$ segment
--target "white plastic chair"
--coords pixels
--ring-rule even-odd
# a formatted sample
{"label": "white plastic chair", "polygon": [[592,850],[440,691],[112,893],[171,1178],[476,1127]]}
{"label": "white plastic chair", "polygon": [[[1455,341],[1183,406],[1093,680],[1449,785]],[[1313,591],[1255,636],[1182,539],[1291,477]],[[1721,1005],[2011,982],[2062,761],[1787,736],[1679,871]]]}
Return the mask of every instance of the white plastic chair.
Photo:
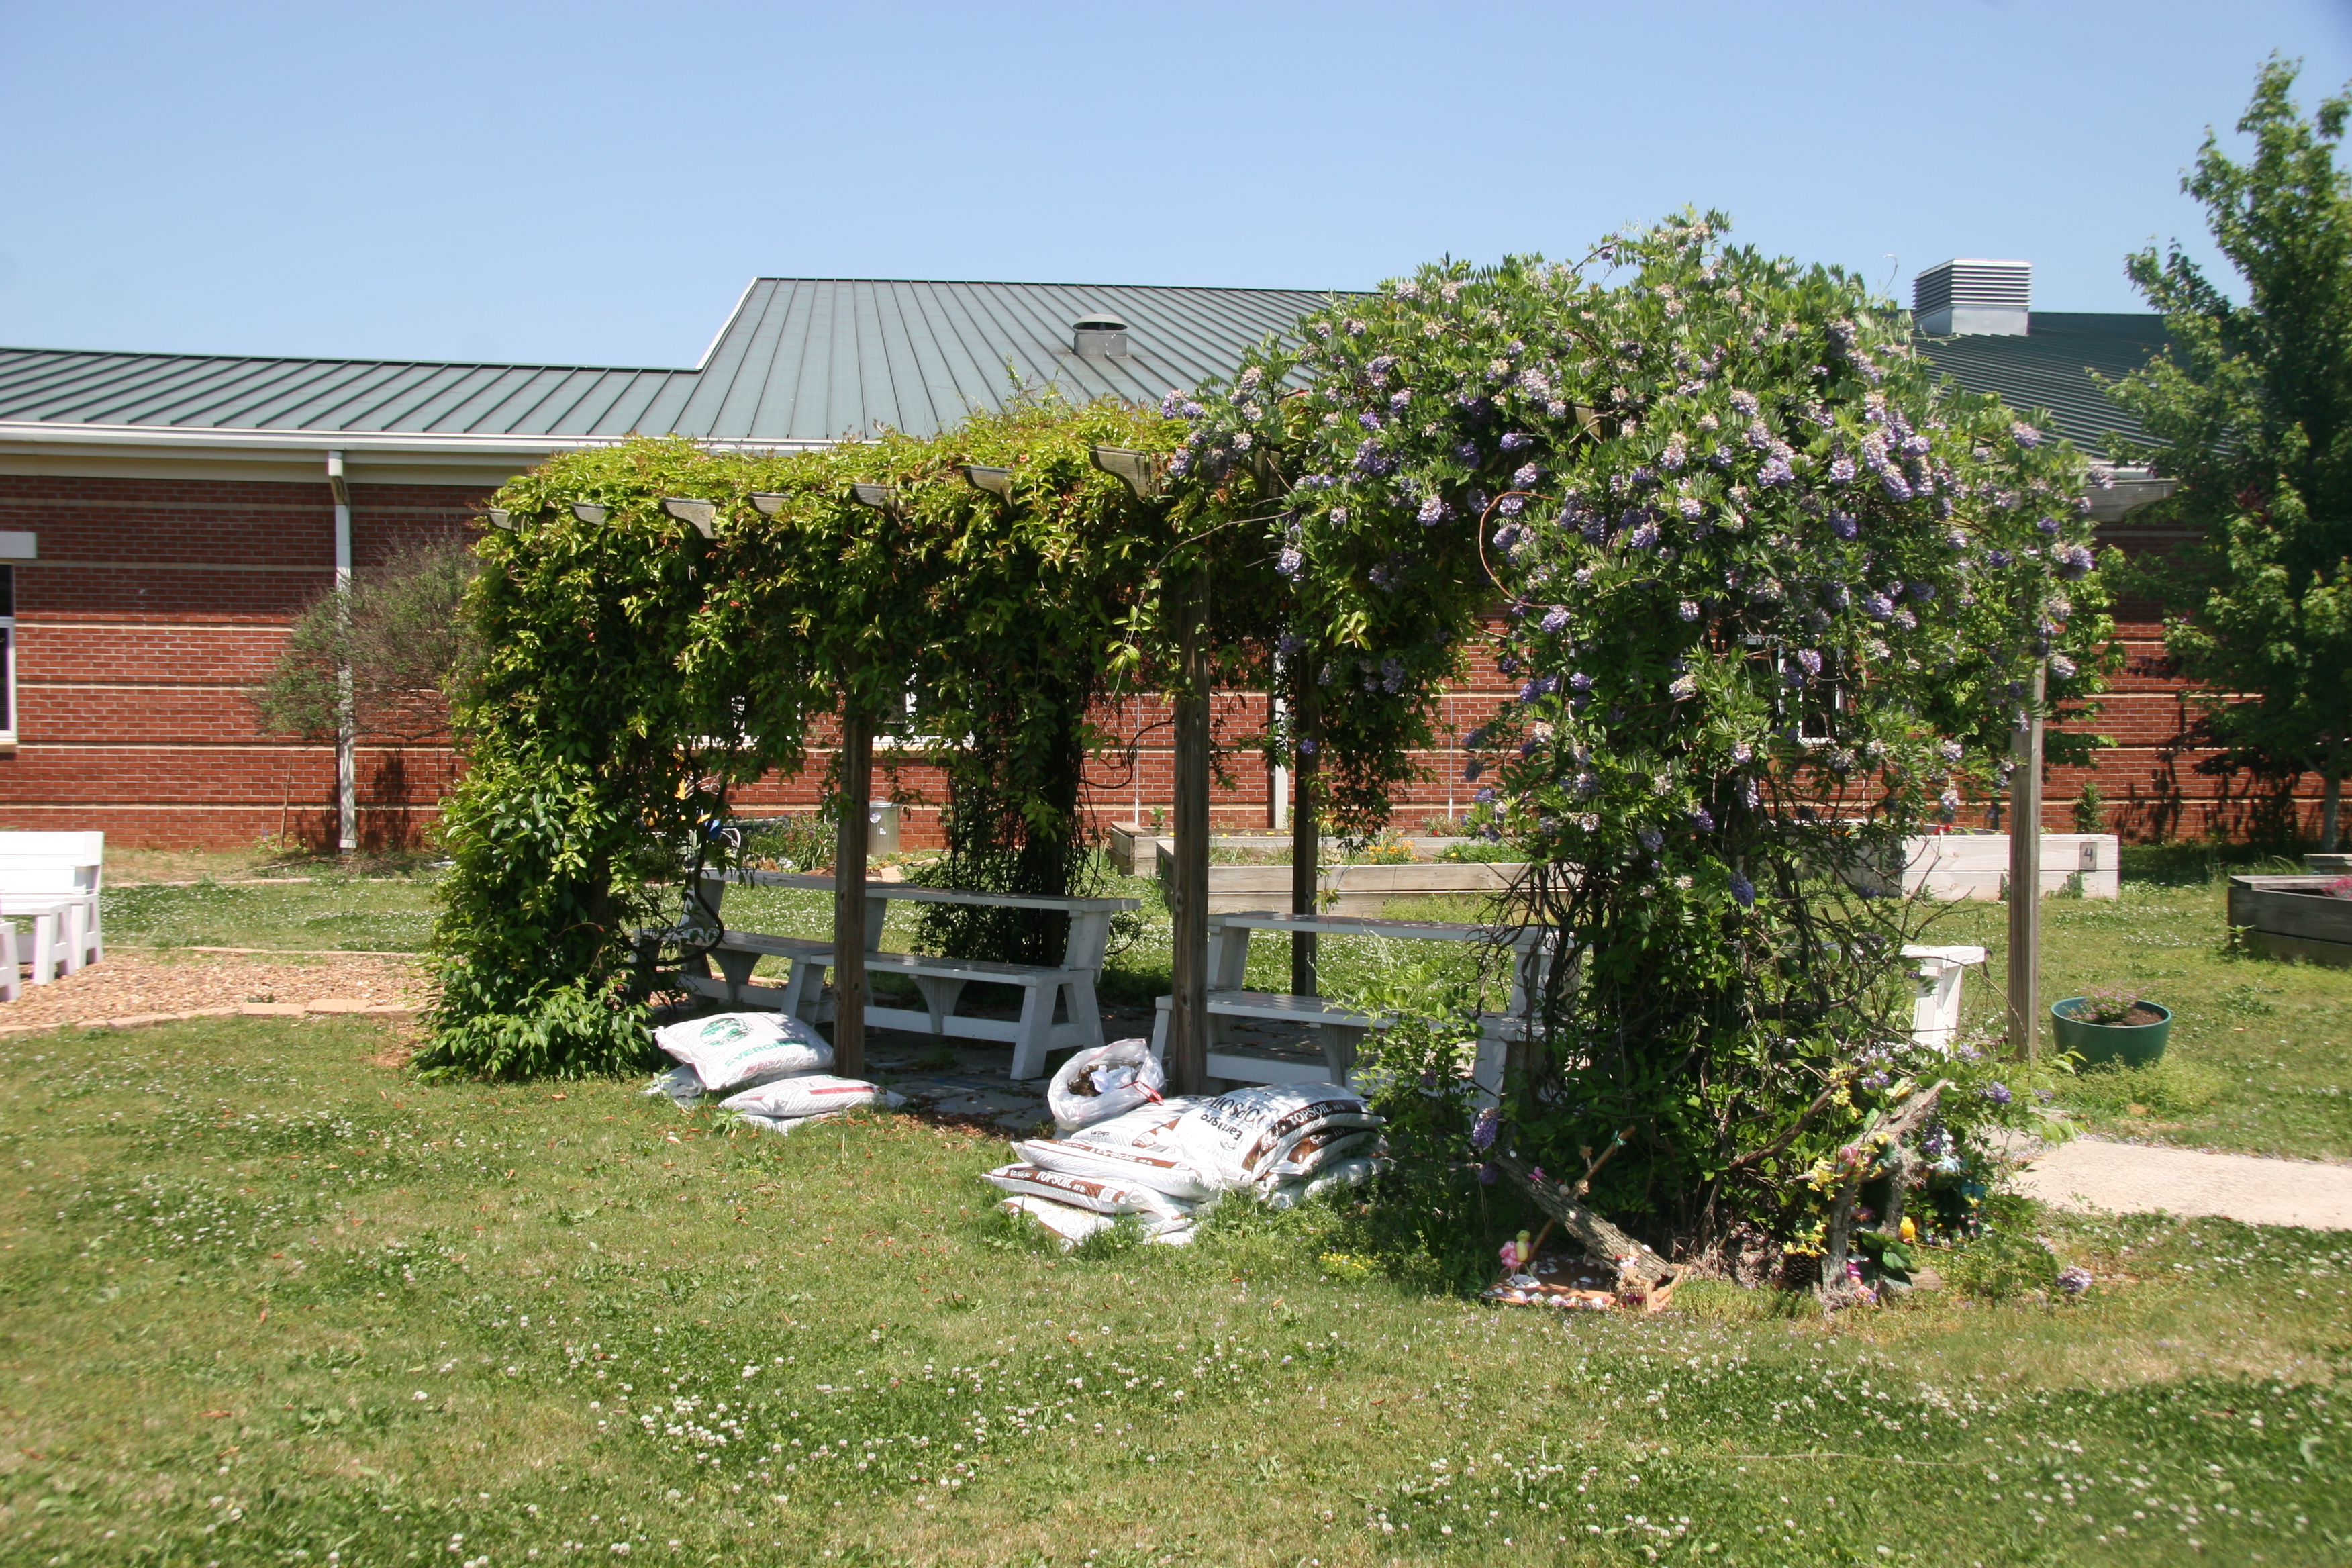
{"label": "white plastic chair", "polygon": [[100,913],[104,832],[0,832],[0,923],[8,923],[5,917],[31,917],[33,923],[29,952],[19,946],[18,963],[30,962],[33,984],[46,984],[58,973],[70,973],[104,957]]}

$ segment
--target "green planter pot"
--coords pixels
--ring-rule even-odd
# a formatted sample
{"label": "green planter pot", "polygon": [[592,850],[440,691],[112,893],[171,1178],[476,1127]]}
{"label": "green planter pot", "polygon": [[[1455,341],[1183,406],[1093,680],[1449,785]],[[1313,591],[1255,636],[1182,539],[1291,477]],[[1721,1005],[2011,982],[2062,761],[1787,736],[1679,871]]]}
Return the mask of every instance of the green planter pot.
{"label": "green planter pot", "polygon": [[2076,997],[2058,1002],[2051,1007],[2054,1042],[2060,1049],[2078,1054],[2086,1066],[2116,1060],[2131,1067],[2143,1067],[2160,1059],[2168,1043],[2172,1014],[2160,1005],[2144,1001],[2140,1004],[2164,1015],[2158,1021],[2140,1026],[2102,1025],[2070,1017],[2067,1011],[2083,999]]}

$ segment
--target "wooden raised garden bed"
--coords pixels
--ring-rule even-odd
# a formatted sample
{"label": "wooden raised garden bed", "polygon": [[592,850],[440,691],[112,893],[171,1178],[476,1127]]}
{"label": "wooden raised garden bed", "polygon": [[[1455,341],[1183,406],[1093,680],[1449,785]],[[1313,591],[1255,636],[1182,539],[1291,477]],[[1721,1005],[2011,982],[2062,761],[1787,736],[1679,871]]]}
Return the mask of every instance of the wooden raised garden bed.
{"label": "wooden raised garden bed", "polygon": [[2338,879],[2328,876],[2240,876],[2230,878],[2228,920],[2247,945],[2274,957],[2294,959],[2339,967],[2352,967],[2352,900],[2329,896],[2326,889]]}

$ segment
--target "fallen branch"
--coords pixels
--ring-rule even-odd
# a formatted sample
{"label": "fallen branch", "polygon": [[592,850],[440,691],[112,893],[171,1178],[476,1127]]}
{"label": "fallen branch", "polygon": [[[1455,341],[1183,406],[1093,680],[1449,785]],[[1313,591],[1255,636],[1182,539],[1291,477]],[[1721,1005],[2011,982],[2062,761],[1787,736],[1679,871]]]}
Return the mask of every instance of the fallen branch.
{"label": "fallen branch", "polygon": [[1675,1271],[1664,1258],[1591,1209],[1581,1200],[1581,1183],[1574,1186],[1553,1180],[1515,1154],[1497,1152],[1493,1158],[1496,1166],[1526,1189],[1536,1204],[1584,1247],[1591,1256],[1616,1269],[1622,1279],[1630,1274],[1637,1278],[1654,1304],[1663,1304],[1657,1288],[1673,1278]]}
{"label": "fallen branch", "polygon": [[1858,1291],[1847,1270],[1853,1216],[1864,1181],[1884,1150],[1897,1146],[1930,1115],[1950,1080],[1939,1080],[1868,1119],[1860,1133],[1832,1156],[1838,1182],[1825,1236],[1820,1292],[1825,1309],[1832,1310],[1857,1299]]}

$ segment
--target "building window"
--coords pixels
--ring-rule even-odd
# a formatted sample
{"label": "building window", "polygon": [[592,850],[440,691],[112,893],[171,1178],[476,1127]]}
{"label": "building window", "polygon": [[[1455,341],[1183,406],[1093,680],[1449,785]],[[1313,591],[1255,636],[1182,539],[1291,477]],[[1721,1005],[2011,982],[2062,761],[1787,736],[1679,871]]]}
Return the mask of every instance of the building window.
{"label": "building window", "polygon": [[16,736],[16,653],[13,566],[0,563],[0,742],[14,742]]}

